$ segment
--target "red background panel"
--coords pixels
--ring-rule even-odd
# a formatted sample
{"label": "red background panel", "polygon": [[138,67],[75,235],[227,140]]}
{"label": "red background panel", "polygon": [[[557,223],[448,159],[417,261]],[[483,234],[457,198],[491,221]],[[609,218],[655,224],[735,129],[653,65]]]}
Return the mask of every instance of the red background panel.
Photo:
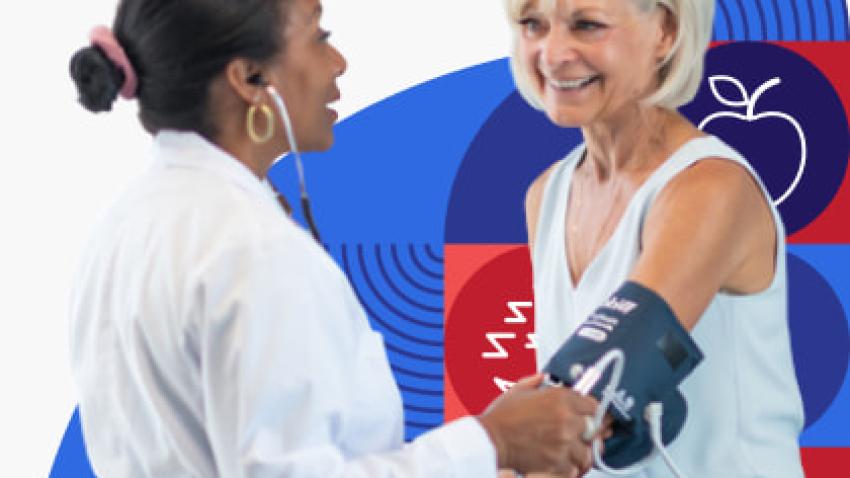
{"label": "red background panel", "polygon": [[[848,128],[850,128],[850,81],[850,69],[847,65],[850,58],[850,42],[768,42],[795,52],[808,60],[828,78],[841,100],[848,118]],[[838,192],[832,202],[812,223],[788,237],[788,244],[811,244],[816,243],[825,244],[850,243],[850,184],[850,168],[848,168]],[[730,42],[713,42],[712,47],[725,44]]]}
{"label": "red background panel", "polygon": [[[847,65],[850,54],[850,42],[776,42],[776,44],[793,51],[806,58],[829,79],[839,96],[846,112],[850,111],[850,69]],[[788,238],[788,243],[850,243],[850,228],[847,223],[850,218],[850,168],[848,168],[841,186],[829,207],[809,225]],[[850,478],[850,472],[845,477]]]}
{"label": "red background panel", "polygon": [[[523,246],[511,244],[503,245],[456,245],[446,244],[444,248],[444,313],[446,331],[452,307],[460,290],[473,274],[494,258]],[[470,414],[469,410],[462,404],[453,386],[448,368],[444,365],[444,416],[446,422]]]}
{"label": "red background panel", "polygon": [[850,448],[802,448],[801,451],[806,478],[850,478]]}

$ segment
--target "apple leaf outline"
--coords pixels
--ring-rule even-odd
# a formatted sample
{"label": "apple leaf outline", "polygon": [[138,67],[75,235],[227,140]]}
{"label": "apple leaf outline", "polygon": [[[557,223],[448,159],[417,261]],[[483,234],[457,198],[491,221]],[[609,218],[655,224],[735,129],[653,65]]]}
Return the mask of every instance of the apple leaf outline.
{"label": "apple leaf outline", "polygon": [[[749,96],[744,86],[738,79],[727,75],[713,75],[709,77],[709,85],[715,98],[721,103],[726,106],[733,107],[745,107],[749,104],[750,100]],[[720,92],[718,86],[721,82],[730,83],[736,87],[741,95],[741,99],[737,100],[729,99],[723,96]]]}

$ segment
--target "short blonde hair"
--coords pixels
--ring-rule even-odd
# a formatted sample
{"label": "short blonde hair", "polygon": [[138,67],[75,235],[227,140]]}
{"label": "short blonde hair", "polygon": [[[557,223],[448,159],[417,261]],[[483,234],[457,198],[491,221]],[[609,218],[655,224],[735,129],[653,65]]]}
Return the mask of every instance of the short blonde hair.
{"label": "short blonde hair", "polygon": [[[715,0],[629,0],[637,3],[640,8],[647,12],[658,6],[665,8],[670,12],[676,25],[676,38],[669,54],[661,64],[659,71],[660,79],[659,87],[648,97],[644,100],[645,104],[674,109],[690,102],[696,94],[702,81],[705,53],[710,42],[713,26]],[[518,90],[528,103],[539,110],[543,110],[543,105],[531,83],[530,74],[517,58],[520,30],[517,23],[523,11],[531,0],[504,0],[505,9],[512,26],[514,40],[510,63],[511,70]],[[546,8],[553,8],[557,0],[538,0],[544,3]]]}

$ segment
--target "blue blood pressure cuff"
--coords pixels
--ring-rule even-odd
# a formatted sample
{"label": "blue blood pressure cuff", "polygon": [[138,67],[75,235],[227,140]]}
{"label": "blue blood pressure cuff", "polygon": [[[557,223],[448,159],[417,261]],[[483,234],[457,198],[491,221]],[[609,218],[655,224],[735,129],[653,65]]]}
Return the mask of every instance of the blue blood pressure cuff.
{"label": "blue blood pressure cuff", "polygon": [[[608,466],[620,468],[634,464],[647,456],[653,448],[644,411],[649,402],[661,402],[663,406],[662,439],[665,444],[670,443],[683,427],[687,413],[687,404],[677,387],[701,361],[703,355],[687,331],[682,326],[665,300],[651,290],[634,282],[626,282],[603,304],[581,324],[554,355],[544,369],[552,380],[571,387],[607,352],[619,348],[625,356],[623,374],[608,412],[614,417],[613,436],[605,441],[603,458]],[[604,389],[611,379],[613,367],[609,366],[588,393],[601,401]]]}

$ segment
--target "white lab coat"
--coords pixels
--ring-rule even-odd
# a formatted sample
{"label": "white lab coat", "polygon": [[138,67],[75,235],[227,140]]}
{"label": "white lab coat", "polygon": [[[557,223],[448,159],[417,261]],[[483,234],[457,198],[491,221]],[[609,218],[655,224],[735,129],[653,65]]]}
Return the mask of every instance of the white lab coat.
{"label": "white lab coat", "polygon": [[286,216],[269,188],[238,161],[194,133],[162,132],[155,138],[153,167],[114,203],[88,243],[74,286],[71,309],[72,368],[79,391],[83,431],[94,472],[103,477],[479,477],[496,476],[496,455],[486,433],[474,418],[465,418],[425,434],[404,446],[401,399],[390,372],[381,337],[372,330],[342,271],[312,238]]}

